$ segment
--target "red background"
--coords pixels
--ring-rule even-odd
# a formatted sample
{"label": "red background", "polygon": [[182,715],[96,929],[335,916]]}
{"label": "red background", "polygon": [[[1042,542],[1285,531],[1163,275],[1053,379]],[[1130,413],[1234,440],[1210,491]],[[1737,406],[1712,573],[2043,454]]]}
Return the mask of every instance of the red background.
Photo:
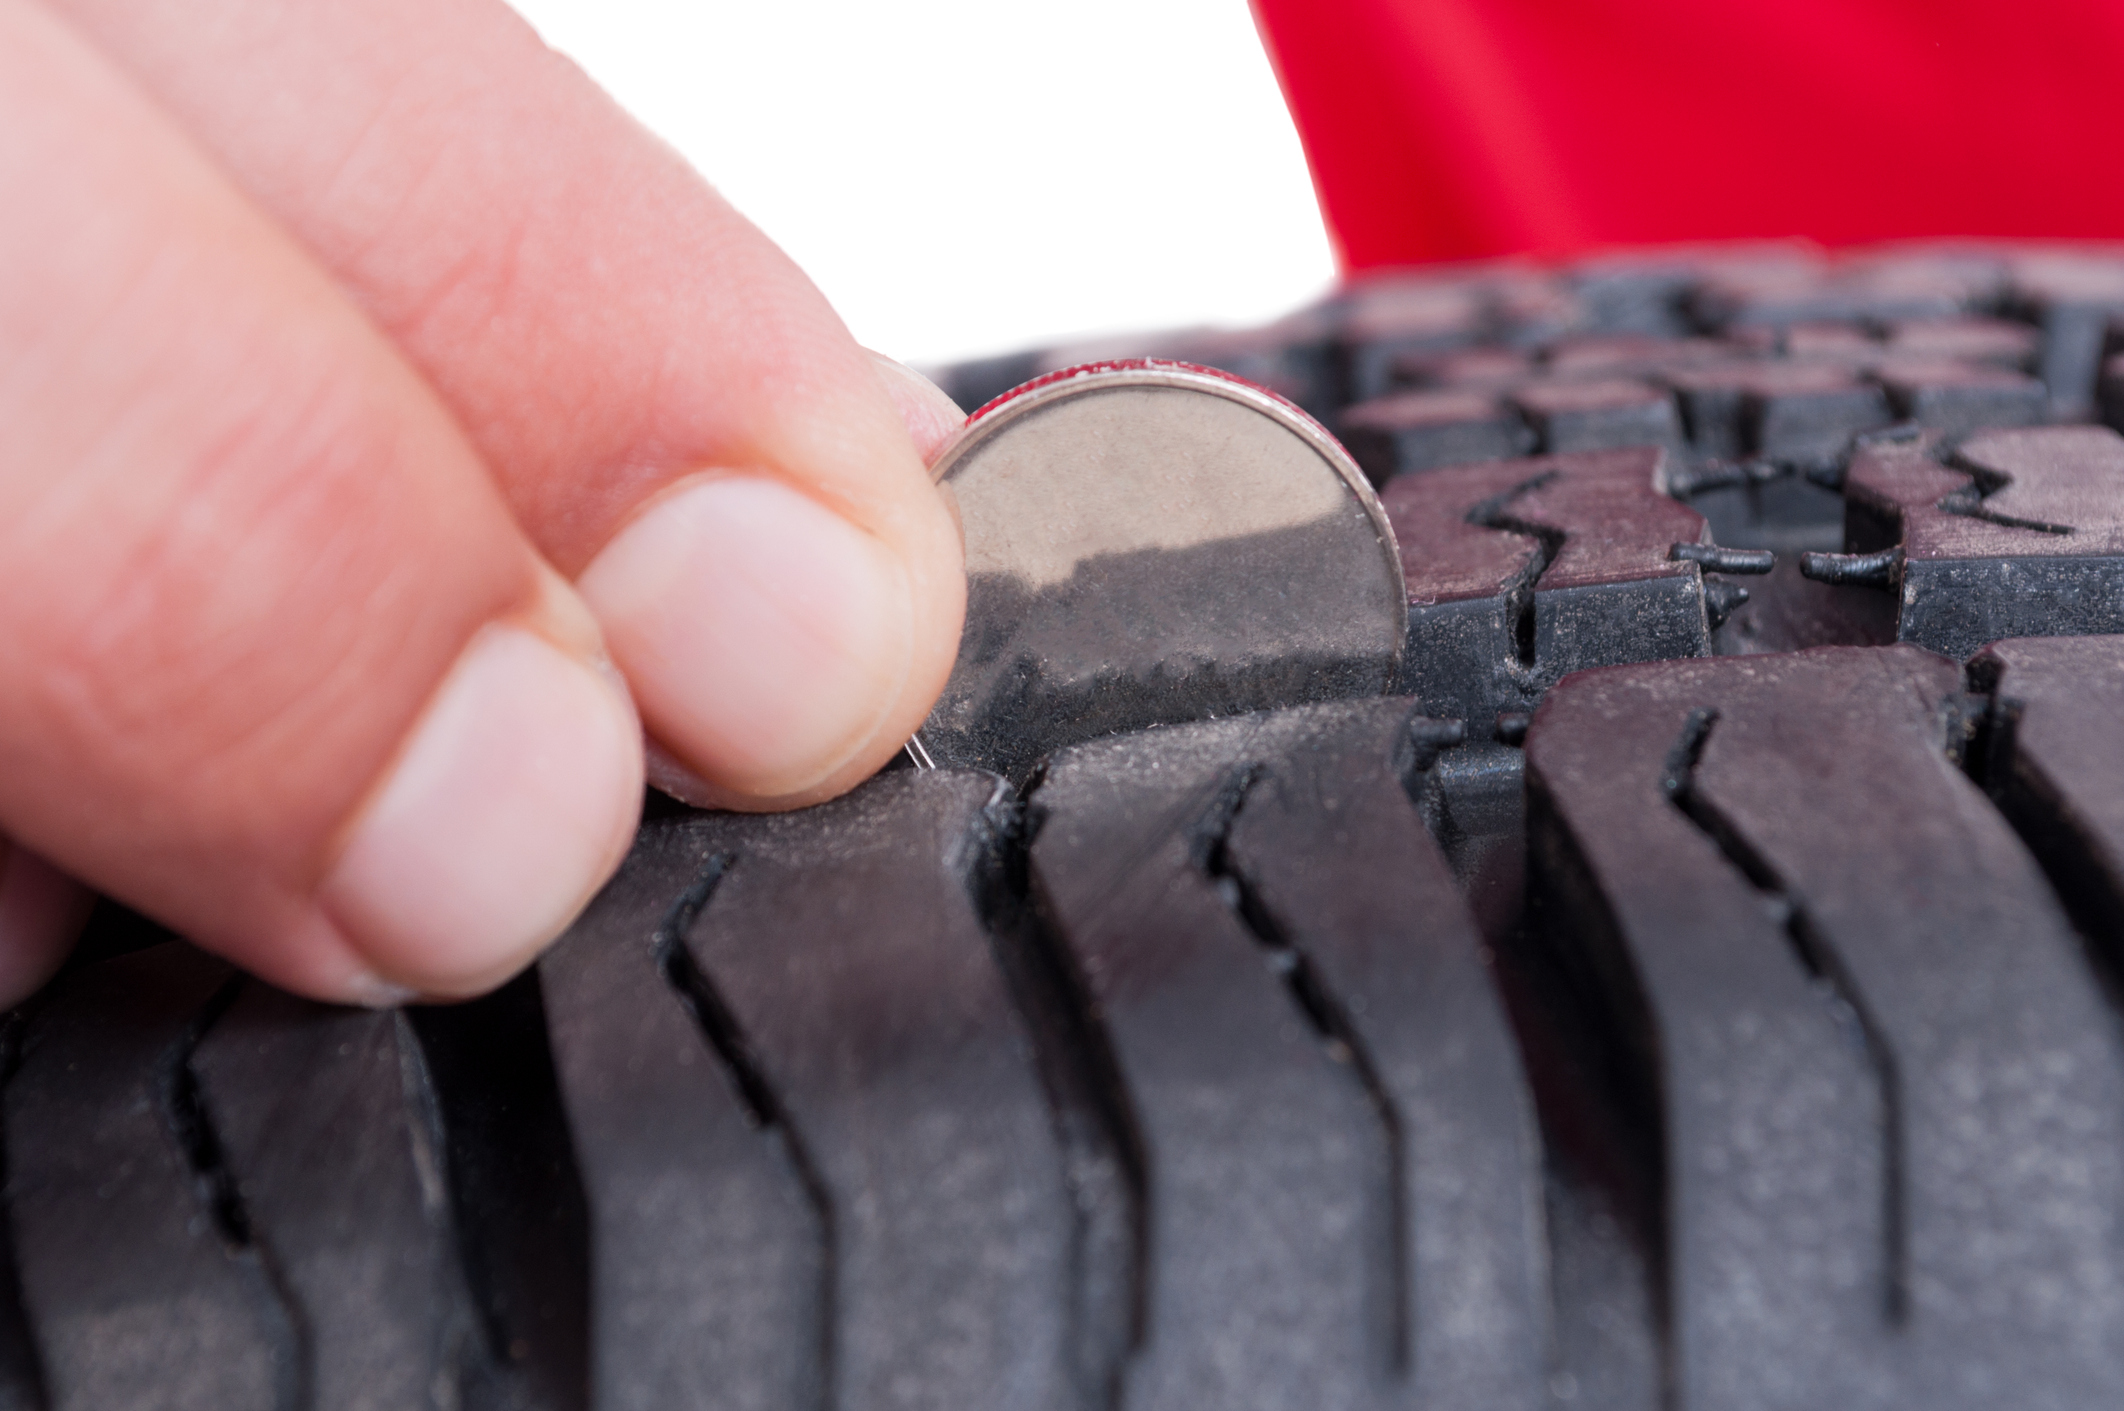
{"label": "red background", "polygon": [[2033,0],[2015,4],[1949,0],[1254,0],[1257,19],[1298,122],[1329,225],[1348,269],[1513,253],[1566,254],[1597,247],[1730,237],[1806,235],[1832,245],[1908,236],[2116,237],[2124,232],[2124,2]]}

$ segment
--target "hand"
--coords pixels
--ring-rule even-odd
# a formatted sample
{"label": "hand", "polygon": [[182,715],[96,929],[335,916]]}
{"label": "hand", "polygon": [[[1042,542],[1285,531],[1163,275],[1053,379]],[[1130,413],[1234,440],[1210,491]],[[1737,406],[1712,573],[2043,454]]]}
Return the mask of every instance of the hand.
{"label": "hand", "polygon": [[821,297],[778,250],[497,0],[0,0],[0,685],[0,1002],[27,994],[58,964],[81,910],[71,875],[129,902],[274,983],[320,998],[375,1003],[479,993],[529,963],[616,866],[637,818],[647,731],[650,778],[689,800],[743,809],[787,808],[845,791],[891,757],[940,691],[955,651],[965,591],[957,532],[923,465],[959,414],[921,379],[858,348]]}

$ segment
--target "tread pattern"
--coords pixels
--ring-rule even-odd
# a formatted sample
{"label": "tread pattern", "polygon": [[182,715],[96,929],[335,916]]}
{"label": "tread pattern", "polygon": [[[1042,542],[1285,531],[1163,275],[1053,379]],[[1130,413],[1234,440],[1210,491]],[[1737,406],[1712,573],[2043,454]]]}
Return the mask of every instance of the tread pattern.
{"label": "tread pattern", "polygon": [[1978,772],[2011,821],[2033,848],[2114,982],[2124,952],[2124,754],[2115,725],[2124,715],[2124,636],[2017,640],[1994,644],[1971,665],[1972,683],[1991,697]]}
{"label": "tread pattern", "polygon": [[1553,694],[1527,743],[1531,882],[1551,948],[1582,956],[1583,982],[1615,1017],[1624,1080],[1660,1132],[1673,1374],[1689,1405],[2084,1405],[2116,1398],[2124,1381],[2112,1350],[2124,1324],[2124,1039],[2066,916],[2028,851],[1945,750],[1943,706],[1962,685],[1953,663],[1901,648],[1625,668],[1580,678]]}
{"label": "tread pattern", "polygon": [[720,996],[791,1121],[803,1132],[834,1219],[836,1369],[850,1405],[1060,1405],[1071,1393],[1068,1331],[1053,1292],[1066,1282],[1072,1230],[1053,1130],[1024,1034],[973,908],[963,856],[997,790],[992,779],[965,773],[934,780],[903,774],[836,817],[827,809],[795,822],[747,825],[728,871],[684,942]]}
{"label": "tread pattern", "polygon": [[[1195,330],[1030,354],[1043,371],[1090,354],[1172,355],[1228,365],[1293,397],[1337,429],[1386,496],[1440,518],[1411,542],[1412,641],[1444,665],[1427,668],[1419,651],[1404,684],[1436,712],[1479,718],[1531,708],[1563,670],[1632,661],[1911,641],[1960,657],[2007,636],[2124,631],[2124,570],[2093,533],[2104,498],[2047,546],[1911,558],[1892,588],[1919,584],[1914,605],[1855,586],[1810,582],[1794,559],[1869,542],[1886,505],[1866,464],[1905,451],[1947,461],[1960,439],[1991,440],[2000,428],[2029,428],[2035,443],[2095,414],[2101,360],[2124,346],[2124,250],[1962,243],[1906,244],[1829,255],[1800,241],[1611,254],[1549,269],[1516,260],[1372,273],[1272,326],[1229,333]],[[1590,627],[1574,623],[1549,672],[1515,671],[1485,646],[1497,636],[1494,583],[1467,593],[1424,582],[1433,552],[1452,579],[1456,529],[1423,482],[1468,466],[1626,446],[1658,446],[1669,454],[1659,487],[1704,516],[1701,542],[1776,551],[1782,562],[1759,582],[1707,581],[1703,632],[1675,628],[1678,601],[1639,612],[1644,584],[1618,577],[1581,596],[1619,611]],[[1987,470],[1958,459],[1952,473],[1976,473],[1938,492],[1988,503],[1995,488]],[[1579,526],[1582,543],[1611,532],[1630,544],[1630,520]],[[2124,394],[2103,393],[2122,427]]]}
{"label": "tread pattern", "polygon": [[285,1295],[256,1245],[230,1228],[228,1192],[204,1186],[177,1127],[179,1078],[197,1018],[228,991],[232,970],[186,949],[162,947],[64,977],[47,992],[24,1037],[20,1065],[5,1093],[10,1162],[8,1200],[25,1306],[36,1335],[44,1393],[54,1409],[159,1405],[201,1411],[223,1407],[299,1406],[303,1360]]}
{"label": "tread pattern", "polygon": [[704,817],[652,826],[627,869],[542,968],[562,1085],[594,1218],[597,1278],[611,1286],[596,1328],[599,1405],[1047,1406],[1066,1403],[1076,1385],[1064,1300],[1076,1231],[1048,1107],[1023,1033],[975,908],[969,873],[998,784],[986,775],[888,775],[848,801],[779,820]]}
{"label": "tread pattern", "polygon": [[2104,357],[2124,357],[2124,251],[1917,247],[1838,255],[1765,245],[1382,275],[1268,327],[1010,355],[946,380],[962,398],[1089,355],[1162,354],[1226,367],[1285,392],[1349,432],[1396,520],[1414,597],[1407,693],[1100,738],[1013,775],[889,772],[838,803],[770,820],[652,805],[626,867],[536,970],[479,1004],[378,1016],[297,1003],[104,907],[82,960],[0,1028],[6,1239],[0,1241],[0,1408],[462,1408],[467,1411],[1288,1408],[2048,1408],[2114,1404],[2124,1379],[2124,663],[2124,526],[2124,440],[2101,428],[2037,424],[2092,415]]}
{"label": "tread pattern", "polygon": [[1500,712],[1530,709],[1549,686],[1573,669],[1618,662],[1709,654],[1713,613],[1726,604],[1699,564],[1676,557],[1676,544],[1696,545],[1706,538],[1704,517],[1658,491],[1666,456],[1650,447],[1448,468],[1392,481],[1381,497],[1401,549],[1411,605],[1403,685],[1436,715],[1486,722]]}
{"label": "tread pattern", "polygon": [[200,1101],[261,1254],[300,1327],[305,1354],[303,1404],[320,1408],[394,1408],[480,1404],[486,1348],[458,1258],[435,1125],[417,1045],[403,1016],[329,1009],[247,983],[195,1047],[189,1061]]}
{"label": "tread pattern", "polygon": [[[2108,746],[2124,640],[2089,637],[2000,644],[1970,671],[1911,647],[1636,664],[1576,675],[1553,691],[1527,736],[1529,914],[1516,915],[1518,751],[1424,716],[1413,700],[1343,702],[1121,736],[1065,751],[1019,800],[988,775],[890,773],[837,804],[773,820],[676,812],[649,820],[626,868],[536,974],[482,1007],[399,1016],[332,1011],[281,997],[176,944],[72,971],[24,1022],[6,1101],[10,1219],[26,1334],[19,1404],[910,1407],[1417,1406],[2076,1406],[2114,1398],[2124,1298],[2124,1040],[2109,995],[2117,948],[2081,940],[2116,904],[2122,820],[2091,804],[2124,765]],[[527,1265],[507,1251],[546,1243],[562,1256]]]}
{"label": "tread pattern", "polygon": [[1989,642],[2023,635],[2100,633],[2124,630],[2124,437],[2105,427],[2054,427],[1973,435],[1951,450],[1928,439],[1867,447],[1855,456],[1844,485],[1847,502],[1846,548],[1855,555],[1891,551],[1898,556],[1896,637],[1959,659]]}
{"label": "tread pattern", "polygon": [[1043,821],[1032,847],[1032,883],[1110,1035],[1146,1153],[1152,1251],[1147,1339],[1129,1374],[1129,1406],[1360,1404],[1534,1405],[1544,1377],[1543,1248],[1529,1107],[1468,918],[1392,764],[1411,748],[1409,704],[1384,702],[1317,707],[1094,743],[1063,753],[1033,797]]}
{"label": "tread pattern", "polygon": [[13,1146],[8,1191],[22,1295],[43,1385],[24,1401],[56,1407],[497,1408],[538,1405],[506,1350],[496,1351],[466,1275],[436,1121],[436,1098],[405,1015],[328,1009],[273,992],[182,946],[164,945],[83,970],[58,982],[29,1016],[5,1108]]}
{"label": "tread pattern", "polygon": [[760,1129],[767,1116],[749,1110],[735,1075],[720,1064],[710,1038],[664,972],[667,955],[721,872],[714,839],[684,828],[650,826],[615,878],[539,968],[556,1068],[590,1215],[591,1281],[598,1291],[591,1330],[593,1404],[628,1411],[709,1405],[809,1408],[827,1405],[827,1230],[784,1131]]}

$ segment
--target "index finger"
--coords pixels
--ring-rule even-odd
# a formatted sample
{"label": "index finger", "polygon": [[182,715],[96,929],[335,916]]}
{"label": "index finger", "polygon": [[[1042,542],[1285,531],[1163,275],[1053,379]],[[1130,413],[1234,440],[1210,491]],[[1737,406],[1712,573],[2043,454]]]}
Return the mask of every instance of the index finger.
{"label": "index finger", "polygon": [[583,587],[656,739],[699,779],[698,799],[751,808],[808,801],[846,788],[882,764],[928,710],[954,658],[964,595],[957,536],[877,370],[816,290],[779,250],[507,8],[490,0],[333,0],[301,6],[262,0],[143,7],[120,0],[49,0],[133,76],[341,280],[456,412],[535,545]]}

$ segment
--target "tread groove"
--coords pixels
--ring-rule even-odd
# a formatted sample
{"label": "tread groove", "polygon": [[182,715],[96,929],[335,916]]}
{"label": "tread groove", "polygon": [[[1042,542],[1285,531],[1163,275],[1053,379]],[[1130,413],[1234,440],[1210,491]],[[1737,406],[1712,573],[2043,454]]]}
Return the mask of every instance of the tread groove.
{"label": "tread groove", "polygon": [[757,1055],[729,1005],[686,947],[684,938],[739,858],[725,851],[708,857],[693,882],[674,902],[652,937],[652,953],[659,971],[731,1077],[747,1116],[758,1129],[780,1142],[797,1177],[819,1241],[820,1269],[814,1349],[816,1379],[807,1399],[822,1411],[837,1405],[838,1255],[835,1214],[831,1195],[812,1150],[767,1077]]}
{"label": "tread groove", "polygon": [[488,1388],[496,1374],[508,1364],[507,1344],[493,1336],[493,1328],[472,1278],[465,1232],[460,1227],[449,1191],[448,1136],[435,1083],[407,1010],[402,1008],[391,1015],[400,1087],[407,1115],[408,1152],[423,1213],[440,1232],[453,1289],[452,1296],[462,1313],[437,1371],[445,1371],[461,1406],[482,1411],[496,1403]]}
{"label": "tread groove", "polygon": [[1190,857],[1268,959],[1287,995],[1319,1039],[1323,1050],[1358,1083],[1380,1127],[1385,1151],[1385,1206],[1389,1236],[1386,1346],[1388,1367],[1398,1376],[1410,1373],[1415,1299],[1407,1252],[1411,1245],[1411,1217],[1407,1197],[1407,1142],[1404,1120],[1365,1040],[1314,962],[1292,939],[1290,930],[1270,911],[1254,882],[1230,854],[1230,836],[1249,793],[1265,771],[1257,764],[1228,769],[1215,796],[1191,830]]}
{"label": "tread groove", "polygon": [[2079,938],[2106,1004],[2124,1023],[2124,896],[2116,892],[2086,833],[2067,821],[2073,811],[2049,781],[2018,766],[2016,740],[2025,702],[1998,690],[1997,671],[1981,660],[1969,667],[1970,690],[1986,700],[1987,708],[1971,722],[1970,737],[1959,762],[2032,855]]}
{"label": "tread groove", "polygon": [[1667,1087],[1671,1080],[1648,995],[1609,899],[1549,789],[1530,768],[1525,780],[1527,912],[1518,924],[1492,938],[1500,1000],[1535,1103],[1542,1159],[1551,1388],[1578,1382],[1572,1343],[1585,1337],[1584,1272],[1571,1267],[1589,1261],[1586,1230],[1595,1211],[1604,1210],[1624,1234],[1619,1251],[1625,1263],[1606,1272],[1607,1281],[1621,1274],[1638,1290],[1650,1345],[1647,1372],[1631,1404],[1672,1408],[1682,1405],[1675,1291],[1678,1264],[1668,1203],[1672,1181]]}
{"label": "tread groove", "polygon": [[1473,507],[1465,518],[1472,525],[1531,538],[1534,545],[1525,563],[1505,586],[1503,596],[1504,613],[1510,630],[1514,660],[1523,671],[1536,667],[1537,626],[1535,597],[1539,582],[1561,550],[1567,536],[1560,529],[1516,518],[1508,509],[1516,498],[1556,480],[1561,472],[1551,469]]}
{"label": "tread groove", "polygon": [[580,1411],[589,1399],[589,1260],[586,1204],[565,1129],[536,970],[531,970],[488,997],[464,1005],[403,1010],[421,1071],[421,1105],[434,1133],[457,1262],[475,1308],[486,1347],[517,1407]]}
{"label": "tread groove", "polygon": [[285,1411],[302,1411],[314,1402],[314,1339],[294,1288],[271,1247],[250,1220],[236,1176],[214,1122],[194,1060],[200,1045],[251,982],[237,975],[222,985],[189,1023],[162,1063],[157,1079],[165,1119],[194,1181],[195,1193],[231,1258],[254,1277],[257,1290],[273,1315],[274,1332],[283,1352],[276,1360],[276,1402]]}
{"label": "tread groove", "polygon": [[[29,1324],[15,1244],[13,1221],[0,1209],[0,1407],[44,1410],[51,1404],[41,1357]],[[22,1007],[0,1016],[0,1090],[12,1080],[20,1064],[27,1013]],[[11,1177],[8,1135],[0,1125],[0,1194],[8,1190]]]}
{"label": "tread groove", "polygon": [[1693,709],[1664,762],[1661,789],[1676,807],[1769,902],[1797,960],[1817,984],[1824,987],[1835,1006],[1849,1016],[1878,1087],[1882,1116],[1883,1316],[1892,1327],[1904,1324],[1909,1314],[1908,1219],[1905,1196],[1905,1123],[1899,1067],[1885,1033],[1834,947],[1813,920],[1802,899],[1792,892],[1766,861],[1695,786],[1695,773],[1720,714],[1716,707]]}
{"label": "tread groove", "polygon": [[1073,1366],[1084,1402],[1107,1411],[1121,1407],[1127,1367],[1145,1341],[1148,1305],[1147,1166],[1143,1140],[1113,1049],[1070,966],[1066,945],[1030,883],[1030,846],[1044,815],[1000,784],[996,799],[982,811],[975,841],[980,850],[966,874],[972,900],[1013,1003],[1025,1021],[1037,1073],[1065,1165],[1065,1182],[1071,1196]]}

